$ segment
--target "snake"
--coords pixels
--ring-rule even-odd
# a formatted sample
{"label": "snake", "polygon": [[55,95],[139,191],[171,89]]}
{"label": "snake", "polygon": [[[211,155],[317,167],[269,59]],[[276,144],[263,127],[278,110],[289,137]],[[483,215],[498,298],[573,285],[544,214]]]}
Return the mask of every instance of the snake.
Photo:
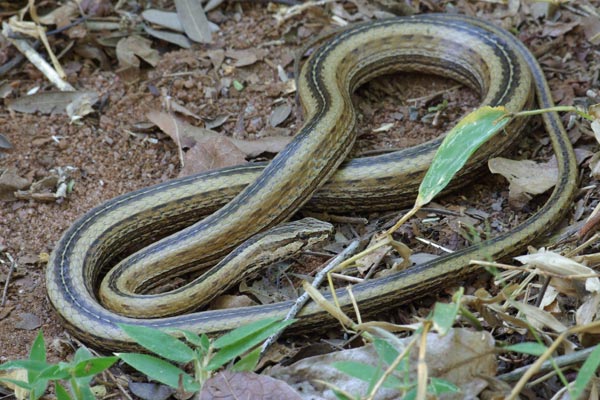
{"label": "snake", "polygon": [[[317,242],[331,233],[331,225],[313,220],[287,222],[300,209],[345,213],[396,209],[413,200],[419,184],[443,138],[436,138],[420,145],[375,156],[347,159],[355,139],[356,114],[350,96],[358,87],[376,77],[401,71],[425,72],[453,79],[479,93],[482,105],[503,106],[510,112],[531,108],[536,101],[539,108],[553,107],[550,90],[538,61],[517,37],[487,21],[458,14],[424,14],[358,23],[348,27],[324,41],[307,57],[297,78],[297,88],[305,117],[291,143],[268,163],[249,163],[171,180],[116,197],[90,210],[67,229],[55,246],[46,269],[47,297],[69,332],[91,345],[111,350],[134,348],[135,344],[117,325],[125,323],[175,331],[184,330],[215,335],[264,318],[284,317],[293,301],[218,310],[190,309],[186,295],[170,299],[164,313],[137,315],[136,303],[166,294],[148,292],[161,284],[188,273],[210,277],[214,272],[222,282],[245,274],[243,270],[228,268],[231,258],[258,258],[241,264],[255,272],[269,257],[260,254],[261,247],[277,253],[278,243],[297,252],[305,247],[293,244],[297,239]],[[380,313],[428,294],[446,285],[465,279],[481,268],[470,260],[506,257],[548,232],[569,211],[577,185],[577,168],[572,147],[558,114],[549,111],[541,116],[558,163],[558,179],[546,202],[519,225],[492,238],[407,269],[353,285],[352,298],[344,288],[335,289],[341,309],[352,313],[354,300],[364,316]],[[451,191],[465,185],[487,159],[504,151],[524,131],[525,118],[514,118],[506,130],[481,147],[448,186]],[[300,312],[292,330],[296,333],[335,324],[335,319],[317,305],[309,302]],[[259,243],[276,243],[272,248]],[[324,291],[327,300],[333,295]]]}

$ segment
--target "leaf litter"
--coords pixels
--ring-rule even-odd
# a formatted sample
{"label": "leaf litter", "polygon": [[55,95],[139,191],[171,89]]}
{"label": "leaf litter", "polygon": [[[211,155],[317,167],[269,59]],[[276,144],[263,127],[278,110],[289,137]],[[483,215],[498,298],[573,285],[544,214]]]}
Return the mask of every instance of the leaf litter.
{"label": "leaf litter", "polygon": [[[182,145],[183,139],[147,141],[128,134],[133,122],[146,119],[148,112],[164,112],[161,95],[152,95],[152,85],[162,88],[189,112],[181,116],[163,115],[161,124],[187,128],[184,124],[203,125],[199,120],[218,121],[209,135],[213,143],[220,143],[223,132],[235,132],[236,139],[254,142],[256,138],[269,137],[267,127],[282,126],[292,132],[297,128],[298,116],[288,114],[288,104],[294,104],[293,92],[279,80],[282,64],[290,74],[289,54],[279,45],[272,45],[267,53],[257,46],[288,34],[297,46],[328,23],[329,9],[309,6],[285,15],[285,6],[235,5],[217,7],[206,15],[206,19],[219,22],[222,34],[208,36],[209,26],[198,16],[185,31],[188,37],[202,33],[202,40],[214,42],[211,49],[201,47],[194,53],[170,51],[157,57],[158,40],[145,38],[133,46],[124,41],[118,51],[126,66],[134,70],[135,79],[128,86],[112,71],[96,71],[92,66],[98,52],[88,51],[89,59],[72,63],[69,81],[100,94],[101,114],[75,112],[83,126],[71,126],[59,115],[0,115],[7,138],[15,149],[3,156],[2,162],[17,167],[16,174],[29,182],[45,179],[51,168],[61,165],[73,165],[82,169],[82,175],[76,179],[73,196],[69,199],[70,210],[58,210],[51,205],[19,200],[0,204],[0,249],[17,254],[23,251],[45,253],[72,220],[101,201],[122,193],[176,176],[179,166],[176,144]],[[597,293],[576,277],[584,271],[571,266],[560,272],[536,265],[540,272],[506,270],[516,276],[497,287],[488,284],[466,296],[465,302],[472,311],[479,313],[482,325],[508,341],[532,340],[531,329],[547,344],[568,327],[596,321]],[[430,128],[429,122],[441,117],[441,132],[461,114],[465,95],[442,88],[451,106],[437,116],[426,111],[431,104],[419,104],[423,108],[398,110],[407,100],[397,100],[399,83],[386,78],[369,84],[356,95],[363,120],[358,128],[361,141],[355,152],[370,152],[369,145],[375,143],[384,149],[413,144],[418,138],[401,136],[414,130],[405,115],[415,114],[417,124]],[[589,100],[581,77],[567,81],[562,78],[565,71],[587,71],[586,65],[598,62],[581,42],[579,15],[566,8],[553,24],[528,25],[519,35],[532,49],[544,45],[544,39],[561,38],[562,53],[550,51],[539,60],[549,69],[550,84],[560,102],[569,103],[575,98]],[[469,186],[469,195],[445,197],[441,202],[462,212],[472,208],[486,214],[485,227],[477,234],[486,236],[505,231],[526,217],[520,213],[513,214],[506,206],[509,194],[504,180],[488,176],[484,180]],[[1,322],[11,325],[24,310],[23,304],[41,304],[33,313],[44,319],[47,334],[62,338],[62,328],[45,303],[40,268],[23,266],[24,271],[36,278],[31,293],[21,297],[11,287],[9,299],[14,310]],[[463,236],[449,217],[440,217],[437,224],[416,222],[403,231],[403,239],[412,243],[417,236],[455,249],[477,238]],[[381,12],[366,2],[357,0],[344,4],[335,1],[330,10],[336,21],[353,21]],[[394,312],[396,319],[411,321],[426,316],[435,298],[445,299],[456,288],[449,287],[440,295]],[[15,96],[19,97],[45,80],[30,66],[23,71],[24,75],[13,74]],[[15,352],[1,355],[13,359],[26,352],[27,333],[16,343],[9,338],[15,333],[0,328],[0,338]],[[466,5],[459,1],[457,5],[466,14],[481,6],[492,18],[503,19],[508,11],[499,5]],[[78,18],[77,11],[59,7],[48,23],[64,26]],[[542,149],[529,159],[544,160],[547,152],[542,139],[533,138],[515,151],[528,152],[532,144]],[[583,189],[580,209],[597,207],[597,188]],[[500,374],[513,365],[534,360],[510,356],[502,363],[492,362]],[[588,147],[585,124],[575,123],[569,133]],[[521,10],[509,9],[513,21],[529,22],[529,5],[523,4]],[[346,238],[369,235],[363,226],[343,228]],[[593,40],[592,22],[585,22],[586,40]],[[538,296],[549,294],[543,308],[533,306]],[[564,353],[576,348],[575,340],[562,343]],[[439,92],[440,88],[427,77],[428,92]],[[283,22],[275,23],[273,9],[284,12]],[[88,50],[113,51],[100,44],[90,44]],[[543,293],[541,277],[550,277],[549,289]],[[550,388],[543,386],[536,389],[543,398]],[[585,339],[588,346],[595,343],[591,331]],[[525,208],[535,208],[539,201],[536,196]],[[61,346],[54,350],[53,357],[61,357]],[[234,82],[242,83],[244,90],[236,91]],[[136,36],[126,35],[113,43],[131,39]],[[385,132],[374,132],[372,127],[386,127]],[[596,163],[591,162],[583,167],[594,170]],[[120,159],[127,167],[114,167]],[[51,37],[60,47],[62,38]],[[418,98],[424,94],[412,94],[406,98]],[[40,119],[47,129],[39,131]],[[114,66],[116,58],[113,52],[110,56]],[[459,324],[468,325],[468,320],[461,319]],[[489,193],[481,195],[486,184]],[[432,254],[440,251],[425,247]],[[103,2],[111,14],[110,3]],[[214,160],[202,164],[217,165]],[[576,320],[569,312],[576,310]],[[56,140],[45,140],[51,134]],[[451,349],[449,355],[460,354]],[[455,370],[466,375],[459,366]],[[91,29],[83,34],[94,35]]]}

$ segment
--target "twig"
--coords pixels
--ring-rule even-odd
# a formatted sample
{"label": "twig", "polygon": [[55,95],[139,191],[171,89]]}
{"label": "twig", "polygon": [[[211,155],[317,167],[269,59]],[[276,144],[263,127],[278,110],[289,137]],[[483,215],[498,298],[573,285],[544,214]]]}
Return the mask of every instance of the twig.
{"label": "twig", "polygon": [[16,268],[16,262],[12,257],[10,254],[6,253],[6,256],[10,262],[10,267],[7,275],[3,292],[2,298],[0,302],[0,307],[4,307],[6,303],[7,296],[9,284],[13,273]]}
{"label": "twig", "polygon": [[47,79],[57,87],[60,91],[75,91],[75,88],[67,82],[62,79],[57,71],[33,49],[27,40],[11,39],[12,29],[6,22],[3,22],[2,27],[2,34],[40,71],[45,75]]}
{"label": "twig", "polygon": [[[347,257],[355,252],[359,244],[359,240],[355,240],[350,243],[346,249],[345,249],[334,258],[316,275],[311,285],[316,288],[319,287],[327,275],[327,273],[339,265]],[[306,292],[298,298],[286,316],[285,321],[295,317],[310,298],[310,296]],[[282,330],[268,337],[262,346],[260,355],[262,358],[269,346],[273,344],[282,334],[284,330]]]}
{"label": "twig", "polygon": [[[584,362],[595,348],[594,346],[593,347],[560,356],[554,358],[553,361],[546,361],[540,366],[537,372],[542,373],[548,372],[554,369],[555,366],[562,367],[578,364]],[[530,365],[518,368],[510,372],[497,376],[498,379],[507,382],[514,382],[521,378],[530,367]]]}

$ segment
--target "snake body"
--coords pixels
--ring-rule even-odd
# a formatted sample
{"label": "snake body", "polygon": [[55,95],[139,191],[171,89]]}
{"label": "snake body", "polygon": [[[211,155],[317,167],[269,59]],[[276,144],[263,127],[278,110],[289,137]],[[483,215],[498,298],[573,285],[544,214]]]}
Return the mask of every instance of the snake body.
{"label": "snake body", "polygon": [[[539,107],[551,107],[553,103],[542,71],[535,59],[522,43],[508,32],[482,20],[459,15],[431,14],[376,21],[350,27],[324,43],[303,66],[297,86],[307,120],[289,146],[268,164],[253,164],[228,168],[174,180],[123,195],[94,208],[71,226],[56,245],[47,268],[47,288],[50,301],[72,333],[93,345],[111,349],[132,347],[131,340],[115,325],[120,322],[163,328],[177,328],[208,333],[222,332],[262,318],[285,315],[291,303],[285,302],[245,308],[198,312],[157,318],[137,318],[121,315],[99,303],[98,287],[102,276],[115,265],[109,281],[117,280],[134,289],[144,289],[164,280],[164,274],[178,275],[213,264],[247,239],[288,219],[301,207],[340,212],[397,208],[412,198],[441,138],[412,148],[378,156],[355,159],[342,163],[353,143],[355,118],[350,95],[357,87],[376,76],[397,71],[419,71],[450,77],[481,93],[482,104],[503,105],[510,111],[517,111],[530,106],[535,91]],[[503,256],[524,246],[559,220],[568,208],[576,186],[576,168],[572,148],[557,113],[546,113],[543,117],[559,165],[559,180],[547,201],[533,216],[516,228],[484,242],[389,276],[355,285],[352,291],[364,314],[375,313],[430,292],[444,284],[466,277],[477,268],[469,264],[469,260]],[[504,149],[519,131],[523,122],[519,119],[510,124],[513,134],[497,135],[492,142],[480,149],[454,182],[461,182],[481,163]],[[332,317],[312,303],[301,311],[296,327],[305,329],[321,326]],[[350,310],[352,302],[344,291],[338,290],[339,304]],[[100,295],[109,303],[120,303],[110,291]],[[320,226],[314,235],[321,235],[329,228]],[[185,299],[180,299],[176,303],[186,308]]]}

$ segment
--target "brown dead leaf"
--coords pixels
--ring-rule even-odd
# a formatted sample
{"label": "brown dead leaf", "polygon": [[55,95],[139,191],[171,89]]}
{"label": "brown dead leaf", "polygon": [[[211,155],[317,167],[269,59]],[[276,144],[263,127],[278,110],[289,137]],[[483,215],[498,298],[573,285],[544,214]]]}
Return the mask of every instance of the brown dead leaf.
{"label": "brown dead leaf", "polygon": [[558,22],[546,21],[542,34],[542,36],[547,37],[558,37],[563,35],[572,30],[581,24],[581,20],[576,20],[568,23],[562,22]]}
{"label": "brown dead leaf", "polygon": [[78,16],[80,11],[77,2],[64,2],[66,3],[55,8],[47,14],[39,18],[39,22],[44,25],[56,25],[57,28],[61,28],[68,25]]}
{"label": "brown dead leaf", "polygon": [[[180,173],[180,177],[213,169],[242,164],[246,162],[246,156],[252,157],[265,152],[276,153],[282,150],[292,138],[285,136],[274,136],[252,141],[228,138],[208,129],[195,127],[180,120],[174,115],[164,112],[153,111],[147,114],[148,119],[158,126],[161,130],[171,137],[182,149],[188,149],[183,158],[184,167]],[[178,104],[173,104],[179,111],[189,115],[197,116]]]}
{"label": "brown dead leaf", "polygon": [[583,30],[586,38],[591,44],[596,45],[600,44],[600,19],[596,16],[589,16],[582,19],[581,23],[582,23]]}
{"label": "brown dead leaf", "polygon": [[116,50],[117,57],[119,61],[119,65],[123,68],[139,68],[141,59],[145,61],[152,66],[156,66],[160,58],[158,51],[151,48],[152,42],[148,39],[135,35],[133,35],[122,39],[117,43]]}
{"label": "brown dead leaf", "polygon": [[207,51],[207,54],[212,63],[215,70],[218,70],[222,64],[225,58],[225,51],[222,49],[212,49]]}
{"label": "brown dead leaf", "polygon": [[488,166],[491,172],[500,174],[506,178],[510,183],[509,190],[509,203],[513,208],[520,209],[524,207],[531,198],[528,194],[539,194],[543,193],[555,185],[558,177],[558,170],[555,162],[537,163],[535,161],[527,160],[516,161],[503,158],[493,158],[488,161]]}
{"label": "brown dead leaf", "polygon": [[241,150],[232,143],[230,139],[222,136],[216,137],[206,137],[198,142],[185,153],[185,163],[179,175],[181,177],[191,175],[197,173],[246,163],[245,155]]}
{"label": "brown dead leaf", "polygon": [[[392,249],[392,245],[385,245],[357,260],[356,259],[356,263],[357,268],[361,274],[364,274],[373,267],[376,267],[381,261]],[[373,235],[370,242],[368,247],[371,247],[379,242],[379,241],[383,240],[383,236],[379,235]]]}
{"label": "brown dead leaf", "polygon": [[264,49],[250,48],[251,49],[238,50],[230,49],[225,52],[224,56],[236,60],[233,65],[236,67],[241,67],[251,65],[255,63],[266,55],[266,51]]}
{"label": "brown dead leaf", "polygon": [[4,170],[0,170],[0,201],[11,201],[16,199],[14,194],[17,190],[21,190],[29,186],[29,181],[26,179],[19,176],[15,168],[9,168]]}
{"label": "brown dead leaf", "polygon": [[217,374],[205,382],[202,388],[200,395],[200,400],[234,400],[241,399],[250,400],[279,399],[300,400],[302,399],[296,391],[285,382],[265,375],[261,375],[250,372],[237,372],[224,371]]}

